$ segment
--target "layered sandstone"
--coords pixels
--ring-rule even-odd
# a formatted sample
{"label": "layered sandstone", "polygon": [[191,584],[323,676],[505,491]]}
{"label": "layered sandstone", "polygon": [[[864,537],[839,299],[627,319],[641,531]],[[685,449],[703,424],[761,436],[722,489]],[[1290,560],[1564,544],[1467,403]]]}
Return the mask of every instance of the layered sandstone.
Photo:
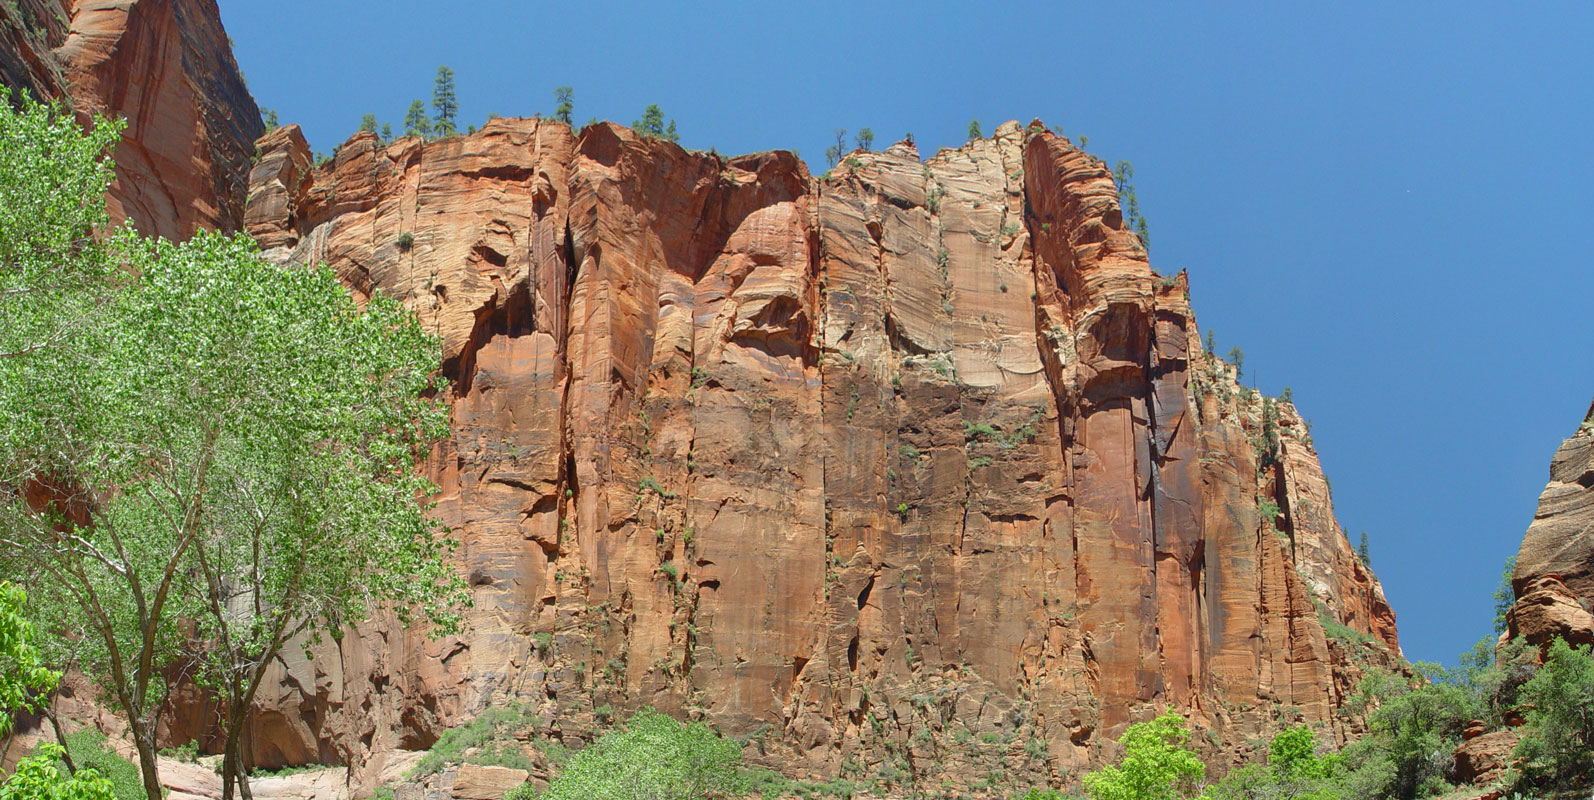
{"label": "layered sandstone", "polygon": [[234,58],[214,0],[18,0],[0,4],[0,84],[59,102],[74,110],[85,125],[97,114],[124,118],[128,128],[113,154],[118,169],[107,200],[113,220],[131,220],[144,234],[183,239],[199,229],[241,230],[243,203],[254,141],[263,131],[259,110],[248,92]]}
{"label": "layered sandstone", "polygon": [[1594,516],[1594,405],[1573,435],[1564,441],[1552,459],[1548,484],[1540,496],[1538,508],[1519,549],[1512,581],[1516,601],[1508,616],[1510,637],[1524,636],[1531,644],[1542,645],[1554,638],[1564,638],[1576,644],[1594,643]]}
{"label": "layered sandstone", "polygon": [[[1121,215],[1105,164],[1042,128],[1006,124],[994,135],[922,161],[910,143],[852,156],[818,180],[789,152],[724,158],[641,137],[622,127],[499,119],[472,136],[384,143],[359,133],[318,169],[296,127],[266,135],[251,181],[247,226],[273,259],[328,263],[362,297],[381,290],[402,298],[443,341],[455,422],[429,467],[475,599],[465,634],[439,642],[377,620],[312,660],[288,663],[263,692],[251,749],[261,764],[349,761],[431,743],[441,728],[493,705],[520,702],[540,710],[545,735],[580,740],[613,715],[644,705],[705,719],[749,741],[749,755],[801,772],[966,783],[1001,767],[1011,778],[1059,780],[1100,759],[1126,724],[1170,706],[1193,716],[1204,749],[1236,755],[1287,719],[1309,720],[1342,737],[1359,723],[1335,711],[1365,665],[1399,659],[1393,612],[1340,529],[1310,437],[1294,408],[1237,385],[1232,368],[1201,348],[1184,276],[1159,277]],[[173,723],[183,735],[204,733],[204,713],[191,709]]]}

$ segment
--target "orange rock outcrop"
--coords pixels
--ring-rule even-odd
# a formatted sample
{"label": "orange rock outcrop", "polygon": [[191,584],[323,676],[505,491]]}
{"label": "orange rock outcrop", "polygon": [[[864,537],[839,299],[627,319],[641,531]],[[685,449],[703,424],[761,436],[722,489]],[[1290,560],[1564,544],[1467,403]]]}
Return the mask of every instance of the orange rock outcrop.
{"label": "orange rock outcrop", "polygon": [[263,709],[255,756],[268,763],[426,745],[447,725],[497,703],[534,705],[552,736],[585,737],[609,714],[644,705],[711,720],[730,734],[753,737],[758,757],[816,775],[852,770],[938,781],[985,774],[999,762],[1016,774],[1055,778],[1094,763],[1125,725],[1166,705],[1193,715],[1208,750],[1237,753],[1288,717],[1347,735],[1360,723],[1336,711],[1365,665],[1399,658],[1393,613],[1340,529],[1308,432],[1294,409],[1236,384],[1233,370],[1201,347],[1183,276],[1159,277],[1122,217],[1106,165],[1044,129],[1005,124],[996,135],[922,161],[909,145],[852,155],[817,180],[788,152],[724,158],[641,137],[624,127],[500,119],[471,136],[387,144],[359,133],[318,169],[295,127],[269,133],[252,177],[247,228],[281,262],[328,262],[360,295],[384,291],[404,299],[443,340],[454,408],[453,434],[430,464],[475,600],[466,634],[440,642],[375,623],[325,657],[285,671]]}
{"label": "orange rock outcrop", "polygon": [[1533,645],[1544,645],[1554,638],[1563,638],[1575,644],[1594,644],[1594,518],[1594,405],[1573,435],[1564,441],[1552,459],[1548,484],[1540,496],[1538,508],[1519,549],[1512,581],[1517,600],[1508,615],[1509,638],[1524,637]]}
{"label": "orange rock outcrop", "polygon": [[85,125],[96,114],[125,118],[128,128],[113,155],[118,170],[107,200],[114,220],[131,220],[144,234],[183,239],[200,229],[241,230],[243,205],[254,141],[263,131],[260,112],[248,91],[235,61],[214,0],[18,0],[0,4],[0,84],[57,102],[75,111]]}
{"label": "orange rock outcrop", "polygon": [[[545,735],[575,741],[642,704],[709,721],[748,742],[749,757],[799,773],[967,784],[996,772],[1021,782],[1060,780],[1105,757],[1124,725],[1170,707],[1191,715],[1206,752],[1238,757],[1282,723],[1305,719],[1342,738],[1361,724],[1338,708],[1365,667],[1399,661],[1393,612],[1340,529],[1307,427],[1294,408],[1239,385],[1232,368],[1201,348],[1185,275],[1159,276],[1124,221],[1107,166],[1044,128],[1015,124],[923,162],[910,143],[851,155],[820,179],[790,152],[727,158],[637,136],[625,127],[500,118],[470,136],[385,143],[359,133],[319,168],[296,126],[262,133],[211,0],[21,0],[0,6],[0,79],[77,108],[129,117],[111,209],[149,232],[180,238],[199,228],[247,229],[274,260],[329,263],[359,296],[385,291],[404,300],[443,341],[454,425],[428,465],[475,599],[463,634],[438,641],[380,617],[313,653],[291,646],[259,696],[248,748],[258,765],[349,762],[366,785],[393,760],[488,707],[519,702],[538,711]],[[172,742],[214,736],[213,711],[191,690],[180,690],[165,731]]]}

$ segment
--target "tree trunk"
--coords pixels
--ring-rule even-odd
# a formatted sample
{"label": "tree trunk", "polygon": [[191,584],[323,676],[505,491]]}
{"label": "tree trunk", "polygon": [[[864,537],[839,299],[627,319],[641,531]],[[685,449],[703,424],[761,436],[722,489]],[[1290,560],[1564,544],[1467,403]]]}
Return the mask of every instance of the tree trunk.
{"label": "tree trunk", "polygon": [[50,703],[45,705],[44,712],[52,727],[57,741],[62,750],[62,760],[67,768],[69,774],[75,775],[77,768],[69,748],[65,733],[58,715],[54,711],[53,698]]}
{"label": "tree trunk", "polygon": [[152,730],[140,723],[134,723],[133,738],[138,757],[143,786],[148,800],[163,800],[163,790],[158,775],[158,768]]}

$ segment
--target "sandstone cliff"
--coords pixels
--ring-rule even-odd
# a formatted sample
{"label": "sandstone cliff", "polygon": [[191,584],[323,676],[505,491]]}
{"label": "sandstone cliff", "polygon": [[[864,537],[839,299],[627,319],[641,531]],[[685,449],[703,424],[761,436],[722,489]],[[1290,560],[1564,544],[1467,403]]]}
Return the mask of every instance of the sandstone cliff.
{"label": "sandstone cliff", "polygon": [[129,123],[122,142],[115,150],[116,179],[109,193],[109,207],[114,220],[130,219],[145,234],[181,239],[200,229],[238,230],[242,227],[243,201],[254,141],[263,131],[259,110],[244,85],[213,0],[17,0],[0,4],[0,83],[38,98],[61,101],[87,123],[94,114],[123,117]]}
{"label": "sandstone cliff", "polygon": [[[910,144],[852,156],[819,180],[789,152],[729,158],[691,152],[604,123],[580,131],[539,120],[495,120],[477,134],[427,143],[356,135],[319,169],[295,126],[265,134],[230,54],[213,0],[20,0],[0,6],[0,80],[93,112],[129,117],[111,209],[151,233],[181,237],[198,228],[248,229],[274,259],[329,262],[356,292],[399,295],[444,339],[455,425],[429,466],[476,600],[465,634],[438,642],[379,618],[308,660],[294,647],[261,695],[250,748],[260,766],[347,761],[369,782],[396,748],[427,747],[444,727],[510,701],[537,707],[547,735],[574,740],[643,703],[708,720],[749,741],[750,756],[799,772],[971,782],[998,773],[1024,781],[1078,774],[1127,723],[1168,705],[1193,715],[1205,751],[1238,756],[1283,722],[1304,718],[1344,737],[1360,722],[1336,711],[1363,667],[1399,658],[1393,613],[1340,530],[1310,436],[1295,409],[1237,385],[1232,368],[1201,349],[1185,276],[1159,277],[1123,220],[1106,166],[1060,137],[1015,125],[923,163]],[[166,730],[174,743],[214,735],[205,702],[183,692]]]}
{"label": "sandstone cliff", "polygon": [[1512,582],[1517,599],[1508,616],[1509,637],[1526,637],[1529,642],[1539,646],[1554,638],[1564,638],[1575,644],[1594,643],[1594,552],[1594,405],[1574,434],[1561,445],[1551,461],[1550,480],[1540,497],[1538,509],[1520,547]]}
{"label": "sandstone cliff", "polygon": [[[250,182],[247,229],[283,262],[326,261],[362,296],[380,290],[402,297],[443,340],[454,409],[453,433],[430,464],[476,600],[465,635],[437,642],[377,620],[314,660],[288,663],[263,696],[252,749],[263,764],[350,760],[430,743],[442,727],[497,703],[524,702],[541,710],[547,735],[582,738],[608,717],[644,704],[706,719],[751,741],[749,753],[798,771],[902,776],[967,783],[996,769],[1027,778],[1078,774],[1128,722],[1168,705],[1193,715],[1205,750],[1238,755],[1275,726],[1301,718],[1345,736],[1360,723],[1335,711],[1365,665],[1398,659],[1394,618],[1377,583],[1346,542],[1306,428],[1294,408],[1237,385],[1231,368],[1201,349],[1185,276],[1159,277],[1123,220],[1106,165],[1039,126],[1002,125],[996,135],[922,161],[909,144],[852,156],[819,180],[788,152],[725,158],[639,137],[624,127],[499,119],[472,136],[385,144],[359,133],[320,169],[294,126],[268,133]],[[203,708],[173,721],[178,738],[204,732]]]}

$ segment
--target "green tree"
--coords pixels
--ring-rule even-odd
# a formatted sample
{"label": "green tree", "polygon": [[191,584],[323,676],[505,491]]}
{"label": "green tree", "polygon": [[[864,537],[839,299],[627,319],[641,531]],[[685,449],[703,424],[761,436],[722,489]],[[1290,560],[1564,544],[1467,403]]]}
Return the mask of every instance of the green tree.
{"label": "green tree", "polygon": [[573,88],[569,86],[556,87],[554,91],[556,106],[554,114],[555,119],[567,125],[573,125]]}
{"label": "green tree", "polygon": [[[85,289],[93,304],[60,290],[67,309],[100,305],[91,322],[73,327],[60,346],[29,347],[0,365],[0,573],[37,588],[28,605],[41,626],[46,663],[75,663],[126,716],[148,799],[161,798],[155,755],[156,716],[164,701],[168,670],[179,661],[192,666],[233,712],[246,705],[262,666],[296,633],[342,629],[380,603],[447,625],[446,607],[459,588],[441,565],[442,544],[416,500],[428,488],[411,469],[442,429],[443,411],[420,399],[438,365],[438,347],[394,301],[377,296],[361,310],[328,270],[283,269],[260,261],[248,240],[203,233],[183,245],[144,241],[127,228],[105,241],[85,234],[103,215],[104,164],[78,131],[24,103],[19,113],[0,102],[0,127],[9,143],[42,143],[37,149],[0,147],[0,187],[26,186],[60,195],[61,213],[42,199],[0,206],[0,250],[42,260],[61,242],[72,259],[124,277],[122,286]],[[4,314],[0,330],[6,341],[28,341],[29,314]],[[238,773],[236,712],[228,720],[229,780]],[[12,209],[35,209],[32,229],[12,215]]]}
{"label": "green tree", "polygon": [[63,749],[52,743],[41,743],[31,756],[20,761],[11,774],[0,786],[0,800],[117,800],[111,783],[90,769],[80,770],[71,775],[66,775],[59,762]]}
{"label": "green tree", "polygon": [[855,142],[857,149],[867,152],[871,152],[874,139],[874,134],[870,128],[865,127],[858,130],[855,138]]}
{"label": "green tree", "polygon": [[575,756],[544,793],[543,800],[587,800],[592,797],[607,800],[695,800],[723,796],[735,786],[740,759],[740,748],[733,742],[719,736],[702,723],[682,723],[650,709],[642,709],[633,716],[622,730],[608,733]]}
{"label": "green tree", "polygon": [[33,643],[33,627],[22,611],[27,595],[21,588],[0,580],[0,737],[9,734],[13,721],[13,711],[38,710],[45,701],[41,697],[55,688],[59,675],[44,667]]}
{"label": "green tree", "polygon": [[1357,555],[1364,567],[1371,567],[1369,540],[1366,531],[1361,531],[1359,542],[1357,549]]}
{"label": "green tree", "polygon": [[1448,672],[1437,665],[1420,662],[1412,666],[1415,674],[1412,678],[1375,673],[1364,680],[1357,693],[1373,708],[1368,718],[1371,735],[1368,739],[1390,762],[1381,796],[1396,798],[1411,798],[1428,796],[1449,789],[1444,777],[1450,766],[1450,757],[1469,721],[1486,716],[1488,710],[1479,703],[1481,692],[1465,683],[1466,676]]}
{"label": "green tree", "polygon": [[383,123],[381,127],[380,136],[383,142],[390,142],[393,138],[393,132],[390,123]]}
{"label": "green tree", "polygon": [[269,130],[279,127],[279,120],[277,112],[273,109],[262,109],[262,120],[265,127]]}
{"label": "green tree", "polygon": [[647,138],[666,138],[666,122],[662,111],[657,104],[650,104],[645,109],[641,118],[633,123],[632,128],[640,135]]}
{"label": "green tree", "polygon": [[1085,776],[1084,785],[1092,800],[1165,800],[1194,796],[1197,782],[1204,775],[1204,767],[1188,746],[1190,734],[1183,717],[1169,712],[1152,720],[1130,725],[1120,741],[1125,753],[1119,764],[1106,766]]}
{"label": "green tree", "polygon": [[361,132],[367,132],[376,133],[378,128],[377,120],[375,115],[367,113],[362,116],[361,122],[358,130]]}
{"label": "green tree", "polygon": [[[83,132],[69,111],[35,102],[24,92],[14,105],[10,91],[0,86],[0,242],[0,375],[17,366],[20,356],[62,345],[91,321],[119,273],[94,243],[94,233],[108,223],[102,198],[113,176],[113,165],[105,155],[119,139],[124,123],[96,116],[90,132]],[[0,395],[0,487],[18,485],[4,461],[7,434],[16,432],[5,414],[18,399]]]}
{"label": "green tree", "polygon": [[1205,348],[1208,355],[1215,355],[1215,349],[1216,345],[1215,340],[1215,332],[1209,328],[1206,334],[1205,343]]}
{"label": "green tree", "polygon": [[1522,686],[1518,698],[1526,710],[1527,726],[1515,754],[1522,761],[1521,780],[1529,787],[1539,790],[1585,789],[1594,784],[1594,653],[1589,645],[1573,646],[1561,638],[1550,643],[1544,664],[1535,675]]}
{"label": "green tree", "polygon": [[415,99],[407,111],[404,123],[406,137],[418,137],[424,139],[430,138],[432,134],[432,127],[431,122],[426,113],[425,105],[421,99]]}
{"label": "green tree", "polygon": [[445,64],[437,68],[432,99],[434,133],[441,138],[456,134],[456,120],[458,112],[454,71]]}
{"label": "green tree", "polygon": [[1497,637],[1505,632],[1509,626],[1508,615],[1516,600],[1513,582],[1513,578],[1517,557],[1514,553],[1506,559],[1499,583],[1493,593],[1494,609],[1493,629]]}
{"label": "green tree", "polygon": [[1244,354],[1240,347],[1234,345],[1225,358],[1234,366],[1237,380],[1241,378],[1243,374],[1243,368]]}
{"label": "green tree", "polygon": [[662,138],[673,143],[679,143],[679,136],[675,119],[671,118],[668,125],[665,133]]}
{"label": "green tree", "polygon": [[967,139],[971,142],[983,138],[982,130],[978,119],[971,119],[967,131]]}
{"label": "green tree", "polygon": [[1149,231],[1147,222],[1141,213],[1136,192],[1133,183],[1134,170],[1131,163],[1121,159],[1116,165],[1113,173],[1120,204],[1126,224],[1136,233],[1144,248],[1149,249]]}

